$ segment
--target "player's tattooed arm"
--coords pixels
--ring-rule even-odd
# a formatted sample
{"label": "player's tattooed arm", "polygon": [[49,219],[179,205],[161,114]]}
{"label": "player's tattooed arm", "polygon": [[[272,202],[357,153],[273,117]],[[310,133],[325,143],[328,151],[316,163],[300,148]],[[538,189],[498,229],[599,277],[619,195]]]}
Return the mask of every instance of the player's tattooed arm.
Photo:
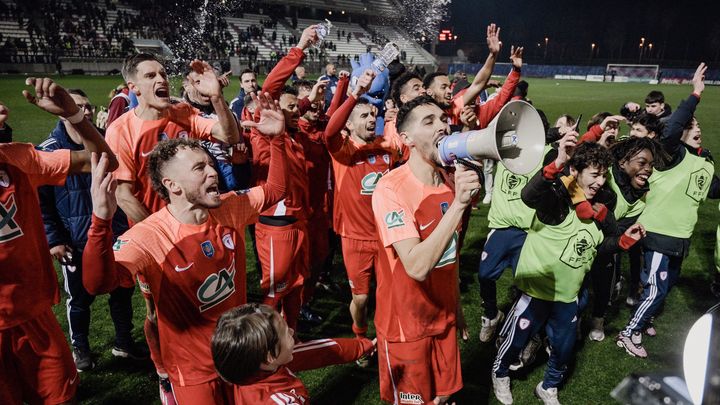
{"label": "player's tattooed arm", "polygon": [[108,153],[108,167],[111,172],[118,167],[118,161],[108,145],[92,123],[83,117],[83,111],[79,109],[72,98],[65,89],[49,78],[37,78],[31,77],[26,79],[26,85],[34,87],[34,91],[23,90],[22,94],[28,102],[47,112],[65,119],[70,122],[82,137],[85,150],[71,152],[70,173],[89,172],[91,168],[90,159],[90,153]]}

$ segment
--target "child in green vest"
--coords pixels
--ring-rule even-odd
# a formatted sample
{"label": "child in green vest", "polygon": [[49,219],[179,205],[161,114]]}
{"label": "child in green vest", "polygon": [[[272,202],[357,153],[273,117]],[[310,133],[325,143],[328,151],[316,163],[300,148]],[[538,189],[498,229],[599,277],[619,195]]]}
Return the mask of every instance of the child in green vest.
{"label": "child in green vest", "polygon": [[[660,142],[670,157],[670,163],[662,170],[656,170],[649,180],[651,191],[647,194],[646,207],[638,220],[647,229],[647,237],[643,242],[645,262],[641,276],[643,291],[639,302],[626,326],[617,336],[617,345],[633,356],[644,358],[648,355],[642,344],[642,332],[647,329],[679,275],[683,259],[688,255],[691,235],[698,218],[699,204],[707,198],[712,184],[717,191],[718,180],[714,174],[714,165],[708,154],[699,147],[700,131],[693,115],[704,88],[704,74],[707,67],[701,62],[692,79],[694,90],[690,97],[682,102],[669,119],[660,137]],[[653,328],[649,335],[655,333]]]}
{"label": "child in green vest", "polygon": [[[578,310],[578,295],[585,275],[598,251],[615,251],[618,247],[626,249],[636,243],[644,234],[643,226],[635,224],[619,237],[613,214],[604,204],[611,203],[614,195],[603,187],[607,170],[613,162],[607,149],[595,143],[585,143],[575,148],[577,133],[573,131],[565,135],[560,141],[557,158],[531,178],[521,194],[524,203],[536,211],[516,269],[515,283],[522,293],[508,319],[511,326],[507,338],[500,347],[491,373],[495,395],[502,404],[513,403],[510,387],[509,367],[532,336],[546,324],[552,350],[544,378],[535,388],[535,394],[546,404],[558,404],[557,387],[562,381],[574,349]],[[570,176],[562,176],[565,165],[569,166]]]}

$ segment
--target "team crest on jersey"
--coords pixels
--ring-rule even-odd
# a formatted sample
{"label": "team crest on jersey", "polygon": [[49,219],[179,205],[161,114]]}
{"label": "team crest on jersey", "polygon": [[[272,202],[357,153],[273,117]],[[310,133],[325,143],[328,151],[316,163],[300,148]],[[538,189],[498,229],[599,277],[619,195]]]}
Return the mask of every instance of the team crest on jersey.
{"label": "team crest on jersey", "polygon": [[371,172],[364,176],[361,182],[361,186],[360,195],[372,195],[375,189],[377,184],[384,174],[381,172]]}
{"label": "team crest on jersey", "polygon": [[664,281],[667,279],[668,273],[667,271],[664,271],[660,272],[660,278],[663,282]]}
{"label": "team crest on jersey", "polygon": [[15,215],[18,210],[18,208],[15,202],[15,195],[13,192],[5,203],[0,203],[0,244],[17,238],[23,236],[23,232],[15,219]]}
{"label": "team crest on jersey", "polygon": [[706,169],[703,168],[691,173],[686,192],[686,195],[692,199],[697,202],[701,201],[707,194],[707,190],[709,187],[711,182],[712,176]]}
{"label": "team crest on jersey", "polygon": [[439,204],[441,205],[440,206],[442,215],[443,215],[448,211],[449,207],[449,203],[447,202],[443,202]]}
{"label": "team crest on jersey", "polygon": [[227,248],[234,251],[235,247],[234,242],[231,234],[227,233],[229,234],[225,234],[222,238],[223,245]]}
{"label": "team crest on jersey", "polygon": [[166,132],[163,132],[158,135],[158,141],[162,141],[170,139],[169,138]]}
{"label": "team crest on jersey", "polygon": [[399,403],[402,404],[421,405],[425,403],[423,399],[421,394],[415,393],[408,393],[400,391],[399,394]]}
{"label": "team crest on jersey", "polygon": [[390,158],[389,154],[383,154],[383,161],[387,164],[389,165],[390,163]]}
{"label": "team crest on jersey", "polygon": [[187,131],[183,130],[184,131],[180,131],[177,135],[177,138],[186,139],[190,136],[189,135]]}
{"label": "team crest on jersey", "polygon": [[388,230],[390,229],[406,225],[405,224],[403,219],[404,215],[404,210],[400,209],[402,210],[396,211],[392,211],[386,214],[384,219]]}
{"label": "team crest on jersey", "polygon": [[214,256],[215,252],[214,246],[212,245],[211,241],[208,240],[201,243],[201,248],[203,253],[206,257],[211,258]]}
{"label": "team crest on jersey", "polygon": [[523,187],[524,187],[528,180],[526,176],[517,175],[509,171],[505,171],[501,183],[501,189],[502,193],[506,195],[508,201],[512,201],[521,198],[521,191]]}
{"label": "team crest on jersey", "polygon": [[527,329],[530,325],[530,320],[526,318],[521,318],[518,323],[518,326],[523,330]]}
{"label": "team crest on jersey", "polygon": [[201,285],[197,291],[196,295],[201,303],[199,309],[201,313],[219,304],[235,292],[234,277],[236,273],[234,258],[229,267],[221,269],[218,273],[210,274]]}
{"label": "team crest on jersey", "polygon": [[376,162],[376,156],[377,155],[372,154],[368,155],[368,162],[371,164],[375,164]]}
{"label": "team crest on jersey", "polygon": [[0,187],[6,188],[9,187],[10,183],[10,178],[7,172],[3,170],[0,170]]}
{"label": "team crest on jersey", "polygon": [[582,229],[575,235],[569,238],[565,248],[560,258],[561,261],[570,267],[577,269],[590,262],[594,259],[595,253],[594,247],[597,245],[589,231]]}

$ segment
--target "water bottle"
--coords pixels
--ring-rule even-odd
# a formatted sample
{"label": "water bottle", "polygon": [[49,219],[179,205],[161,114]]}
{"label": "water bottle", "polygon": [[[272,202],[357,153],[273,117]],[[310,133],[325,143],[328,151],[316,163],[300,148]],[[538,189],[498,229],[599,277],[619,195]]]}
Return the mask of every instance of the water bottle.
{"label": "water bottle", "polygon": [[331,27],[333,27],[332,23],[327,19],[323,22],[317,23],[316,32],[318,38],[316,42],[312,46],[316,49],[320,49],[323,42],[325,38],[329,35]]}
{"label": "water bottle", "polygon": [[396,44],[392,42],[388,42],[384,47],[382,51],[377,55],[375,59],[372,63],[372,66],[378,73],[384,71],[390,63],[396,59],[400,53],[400,48]]}

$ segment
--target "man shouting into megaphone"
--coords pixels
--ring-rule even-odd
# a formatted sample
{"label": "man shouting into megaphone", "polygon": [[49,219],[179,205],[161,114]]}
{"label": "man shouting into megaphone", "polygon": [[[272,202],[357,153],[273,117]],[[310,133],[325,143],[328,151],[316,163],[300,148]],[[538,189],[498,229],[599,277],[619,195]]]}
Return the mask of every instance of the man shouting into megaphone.
{"label": "man shouting into megaphone", "polygon": [[377,184],[372,199],[374,217],[383,251],[379,253],[379,264],[376,270],[377,284],[377,305],[375,319],[378,342],[379,364],[388,366],[379,367],[381,399],[390,402],[445,403],[450,395],[462,388],[461,368],[456,334],[459,330],[467,340],[467,331],[459,300],[458,265],[459,252],[458,237],[463,213],[470,203],[473,191],[481,188],[478,172],[458,165],[452,185],[444,174],[437,147],[438,141],[449,134],[446,113],[428,96],[421,96],[403,105],[396,116],[397,132],[411,151],[407,163],[385,175]]}

